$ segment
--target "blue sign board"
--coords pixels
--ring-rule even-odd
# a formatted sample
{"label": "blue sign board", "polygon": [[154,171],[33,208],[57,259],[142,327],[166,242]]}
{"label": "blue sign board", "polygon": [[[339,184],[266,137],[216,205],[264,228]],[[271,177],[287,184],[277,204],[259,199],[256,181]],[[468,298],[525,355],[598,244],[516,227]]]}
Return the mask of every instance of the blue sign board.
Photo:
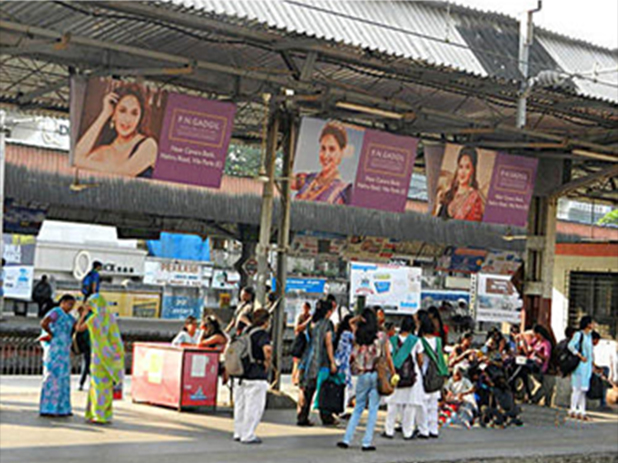
{"label": "blue sign board", "polygon": [[161,318],[166,319],[172,319],[183,320],[189,316],[193,316],[199,319],[201,315],[202,300],[198,297],[186,296],[168,296],[164,295],[162,301]]}
{"label": "blue sign board", "polygon": [[[324,294],[326,289],[326,279],[310,278],[293,278],[287,278],[286,283],[286,293],[293,292],[301,292],[315,294]],[[273,277],[272,282],[272,287],[273,291],[276,291],[276,281]]]}

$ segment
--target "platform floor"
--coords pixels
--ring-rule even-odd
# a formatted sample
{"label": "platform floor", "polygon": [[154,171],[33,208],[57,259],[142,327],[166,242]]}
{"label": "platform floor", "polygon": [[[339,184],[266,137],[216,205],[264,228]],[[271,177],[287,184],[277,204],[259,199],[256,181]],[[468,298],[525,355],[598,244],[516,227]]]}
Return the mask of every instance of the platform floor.
{"label": "platform floor", "polygon": [[[47,463],[87,461],[91,463],[108,462],[162,463],[269,462],[275,461],[308,463],[345,460],[349,462],[389,462],[478,461],[484,459],[547,461],[550,456],[613,454],[618,461],[618,417],[614,414],[593,414],[595,420],[591,423],[553,420],[561,415],[548,410],[528,411],[530,419],[522,428],[509,428],[505,430],[476,428],[469,430],[450,428],[443,430],[439,440],[405,442],[400,439],[389,441],[376,436],[377,453],[360,452],[359,443],[345,452],[334,447],[344,432],[344,428],[299,428],[294,425],[294,410],[268,410],[257,432],[265,442],[259,446],[248,446],[232,442],[232,417],[229,409],[223,408],[213,414],[182,413],[164,408],[133,404],[129,398],[116,402],[114,423],[107,426],[96,426],[85,423],[83,417],[86,393],[75,391],[72,396],[75,416],[65,419],[39,418],[38,409],[40,377],[4,377],[0,379],[0,462],[43,462]],[[384,417],[381,412],[379,429]]]}

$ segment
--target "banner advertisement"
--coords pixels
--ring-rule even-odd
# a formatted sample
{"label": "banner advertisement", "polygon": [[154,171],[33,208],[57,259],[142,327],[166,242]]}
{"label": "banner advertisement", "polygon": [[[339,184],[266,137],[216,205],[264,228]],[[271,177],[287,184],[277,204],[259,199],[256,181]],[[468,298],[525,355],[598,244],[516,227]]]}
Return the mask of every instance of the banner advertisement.
{"label": "banner advertisement", "polygon": [[489,251],[482,266],[480,271],[487,274],[514,275],[523,264],[523,259],[518,253],[505,251]]}
{"label": "banner advertisement", "polygon": [[235,290],[239,289],[240,279],[240,274],[233,270],[226,270],[218,269],[213,271],[211,286],[212,289],[216,289]]}
{"label": "banner advertisement", "polygon": [[33,287],[34,272],[35,238],[32,236],[13,234],[3,234],[3,249],[2,256],[5,260],[6,264],[3,268],[4,273],[3,288],[5,298],[24,300],[30,301]]}
{"label": "banner advertisement", "polygon": [[140,84],[105,78],[92,77],[86,81],[82,78],[73,78],[71,89],[71,123],[72,127],[71,164],[78,168],[134,177],[160,180],[207,187],[219,188],[222,176],[233,126],[235,104],[209,100],[199,97],[158,90]]}
{"label": "banner advertisement", "polygon": [[421,278],[422,270],[418,268],[394,265],[378,264],[352,263],[350,274],[350,307],[353,307],[357,296],[366,296],[366,305],[380,305],[388,312],[398,314],[411,314],[420,309],[421,295]]}
{"label": "banner advertisement", "polygon": [[423,290],[421,293],[421,307],[426,310],[431,306],[440,307],[447,304],[451,306],[454,312],[458,314],[461,309],[460,303],[462,307],[465,303],[466,315],[470,302],[470,295],[469,291],[439,290]]}
{"label": "banner advertisement", "polygon": [[488,251],[482,249],[466,248],[461,248],[449,247],[442,257],[437,261],[437,270],[467,273],[477,273],[481,271],[482,266],[485,261]]}
{"label": "banner advertisement", "polygon": [[199,287],[203,286],[204,280],[202,265],[194,262],[187,262],[183,263],[175,261],[169,261],[167,262],[146,260],[144,266],[144,277],[143,282],[146,284],[164,286],[168,285],[172,286]]}
{"label": "banner advertisement", "polygon": [[497,322],[520,323],[523,301],[519,293],[511,281],[510,276],[483,274],[478,274],[476,309],[476,320],[484,322]]}
{"label": "banner advertisement", "polygon": [[320,254],[330,254],[338,256],[345,249],[346,243],[346,236],[340,235],[317,232],[306,231],[295,235],[292,241],[291,248],[291,254],[298,256],[310,256],[314,257]]}
{"label": "banner advertisement", "polygon": [[[148,318],[158,318],[161,304],[161,299],[160,294],[151,292],[129,292],[107,291],[101,291],[101,295],[105,298],[111,310],[119,317]],[[79,302],[84,297],[80,291],[72,290],[63,290],[59,289],[56,293],[56,301],[64,294],[72,294]]]}
{"label": "banner advertisement", "polygon": [[404,212],[418,144],[417,139],[349,125],[338,122],[305,117],[302,121],[295,155],[294,176],[292,188],[295,192],[295,199],[356,206],[394,212]]}
{"label": "banner advertisement", "polygon": [[47,213],[47,206],[30,204],[25,205],[8,198],[4,202],[4,209],[3,228],[5,232],[26,235],[37,235],[39,232]]}
{"label": "banner advertisement", "polygon": [[503,153],[466,146],[447,144],[445,149],[438,181],[431,201],[434,206],[432,211],[433,215],[441,218],[502,224],[516,226],[525,226],[527,222],[529,204],[534,189],[538,159],[509,155]]}

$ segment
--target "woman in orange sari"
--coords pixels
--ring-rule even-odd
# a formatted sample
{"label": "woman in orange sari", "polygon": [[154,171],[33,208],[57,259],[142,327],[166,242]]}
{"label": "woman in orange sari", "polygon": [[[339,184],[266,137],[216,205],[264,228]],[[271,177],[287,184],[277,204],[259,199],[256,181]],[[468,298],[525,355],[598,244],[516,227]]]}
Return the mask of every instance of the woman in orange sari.
{"label": "woman in orange sari", "polygon": [[463,147],[459,153],[457,161],[457,169],[452,181],[449,189],[445,194],[439,193],[437,198],[439,204],[438,217],[472,221],[481,221],[484,213],[485,202],[479,190],[479,186],[477,178],[477,173],[478,155],[476,149],[471,147]]}

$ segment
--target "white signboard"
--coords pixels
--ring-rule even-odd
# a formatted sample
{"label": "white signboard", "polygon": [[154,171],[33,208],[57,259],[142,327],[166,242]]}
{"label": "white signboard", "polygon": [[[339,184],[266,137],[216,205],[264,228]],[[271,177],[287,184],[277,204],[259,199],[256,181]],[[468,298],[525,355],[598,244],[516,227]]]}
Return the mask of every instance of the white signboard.
{"label": "white signboard", "polygon": [[478,274],[477,293],[477,306],[476,317],[477,321],[488,322],[497,322],[520,323],[521,319],[521,310],[523,306],[523,302],[519,293],[511,281],[511,276],[501,275]]}
{"label": "white signboard", "polygon": [[145,261],[145,266],[144,283],[147,284],[164,286],[199,287],[203,285],[202,265],[198,263],[180,262]]}
{"label": "white signboard", "polygon": [[231,270],[225,270],[217,269],[219,270],[214,270],[212,279],[211,288],[216,289],[238,289],[240,281],[240,275],[238,272]]}
{"label": "white signboard", "polygon": [[366,305],[381,305],[387,312],[401,314],[412,314],[420,309],[421,299],[421,278],[422,270],[418,268],[390,264],[376,264],[354,263],[351,267],[350,307],[354,305],[355,298],[362,295],[366,297]]}
{"label": "white signboard", "polygon": [[34,271],[34,267],[32,266],[10,265],[12,266],[5,266],[4,269],[5,276],[3,285],[5,298],[24,300],[30,300],[32,292]]}

